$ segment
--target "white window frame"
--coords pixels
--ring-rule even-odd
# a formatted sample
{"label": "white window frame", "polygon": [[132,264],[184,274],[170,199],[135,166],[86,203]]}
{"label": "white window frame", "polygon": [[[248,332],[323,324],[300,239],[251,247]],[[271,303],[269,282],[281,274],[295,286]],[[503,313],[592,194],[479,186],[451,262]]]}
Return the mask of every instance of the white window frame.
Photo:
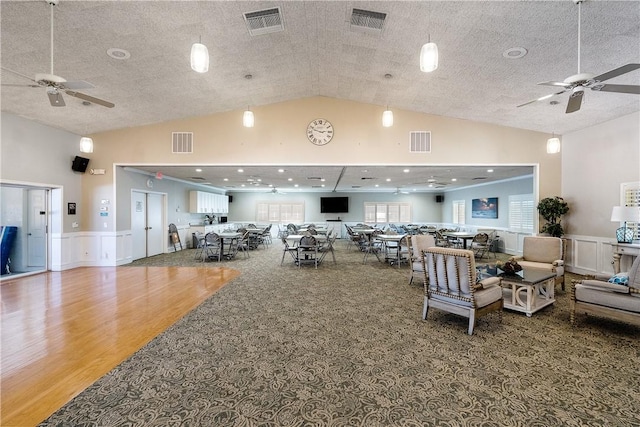
{"label": "white window frame", "polygon": [[382,224],[386,223],[401,224],[405,223],[408,224],[412,222],[412,208],[411,203],[403,202],[364,202],[364,223],[369,224]]}
{"label": "white window frame", "polygon": [[516,232],[533,233],[536,207],[534,201],[534,194],[528,194],[510,195],[508,198],[508,210],[509,230]]}
{"label": "white window frame", "polygon": [[466,222],[466,213],[465,200],[452,200],[452,223],[457,224],[464,225]]}
{"label": "white window frame", "polygon": [[294,223],[299,224],[304,222],[305,218],[305,205],[303,201],[298,202],[292,201],[282,202],[266,201],[256,202],[256,222],[265,223]]}

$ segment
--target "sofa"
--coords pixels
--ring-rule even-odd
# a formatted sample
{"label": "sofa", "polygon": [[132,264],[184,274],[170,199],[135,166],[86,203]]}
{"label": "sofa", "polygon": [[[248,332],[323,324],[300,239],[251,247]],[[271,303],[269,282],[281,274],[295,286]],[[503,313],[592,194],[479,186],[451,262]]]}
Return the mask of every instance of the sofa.
{"label": "sofa", "polygon": [[640,326],[640,256],[637,256],[628,273],[620,273],[612,277],[594,277],[581,280],[572,280],[570,299],[570,321],[575,326],[576,314],[581,313],[610,318],[616,320],[633,324]]}
{"label": "sofa", "polygon": [[524,268],[535,268],[550,271],[556,274],[555,283],[556,285],[560,284],[562,289],[565,290],[564,277],[564,258],[563,243],[562,239],[555,237],[533,236],[528,236],[523,238],[523,256],[515,257],[510,258],[516,261]]}

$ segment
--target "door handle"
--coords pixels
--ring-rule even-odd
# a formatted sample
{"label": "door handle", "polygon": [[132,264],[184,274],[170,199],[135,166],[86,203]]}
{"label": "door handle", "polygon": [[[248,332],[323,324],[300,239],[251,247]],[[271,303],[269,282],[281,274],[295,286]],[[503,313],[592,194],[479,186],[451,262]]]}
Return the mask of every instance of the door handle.
{"label": "door handle", "polygon": [[32,234],[33,233],[28,233],[28,236],[31,236]]}

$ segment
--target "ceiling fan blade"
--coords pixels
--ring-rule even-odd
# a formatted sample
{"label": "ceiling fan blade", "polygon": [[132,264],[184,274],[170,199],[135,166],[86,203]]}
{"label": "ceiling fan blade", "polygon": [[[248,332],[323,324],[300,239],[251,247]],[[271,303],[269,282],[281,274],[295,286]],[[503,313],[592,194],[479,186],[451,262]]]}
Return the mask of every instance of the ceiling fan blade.
{"label": "ceiling fan blade", "polygon": [[88,82],[84,81],[68,81],[63,83],[63,89],[67,90],[71,90],[73,91],[91,89],[96,87],[92,84]]}
{"label": "ceiling fan blade", "polygon": [[[7,68],[5,67],[0,67],[3,70],[11,73],[16,75],[27,79],[33,82],[34,82],[38,83],[31,77],[27,76],[23,74]],[[38,87],[40,86],[35,86]]]}
{"label": "ceiling fan blade", "polygon": [[597,82],[602,82],[615,77],[622,75],[640,68],[640,64],[630,63],[610,71],[604,73],[600,75],[593,77],[593,80]]}
{"label": "ceiling fan blade", "polygon": [[58,91],[47,91],[47,94],[49,98],[50,102],[53,107],[63,107],[66,105],[62,96]]}
{"label": "ceiling fan blade", "polygon": [[42,86],[37,85],[19,84],[3,84],[0,86],[17,87],[28,87],[39,88]]}
{"label": "ceiling fan blade", "polygon": [[528,105],[536,102],[545,100],[557,95],[559,95],[566,92],[568,89],[567,90],[563,90],[559,92],[551,94],[549,94],[531,101],[527,102],[523,104],[518,105],[517,107],[520,107]]}
{"label": "ceiling fan blade", "polygon": [[640,86],[636,85],[625,85],[607,84],[600,87],[596,87],[592,88],[592,90],[608,92],[613,92],[631,94],[640,94]]}
{"label": "ceiling fan blade", "polygon": [[112,108],[116,105],[112,103],[98,98],[97,98],[78,92],[70,90],[66,90],[65,92],[69,95],[89,102],[104,106],[108,108]]}
{"label": "ceiling fan blade", "polygon": [[572,86],[571,85],[570,83],[561,82],[550,81],[546,82],[543,82],[537,83],[538,85],[557,86],[568,88]]}
{"label": "ceiling fan blade", "polygon": [[581,89],[572,93],[569,99],[568,105],[567,106],[566,113],[571,113],[580,110],[581,105],[584,93]]}

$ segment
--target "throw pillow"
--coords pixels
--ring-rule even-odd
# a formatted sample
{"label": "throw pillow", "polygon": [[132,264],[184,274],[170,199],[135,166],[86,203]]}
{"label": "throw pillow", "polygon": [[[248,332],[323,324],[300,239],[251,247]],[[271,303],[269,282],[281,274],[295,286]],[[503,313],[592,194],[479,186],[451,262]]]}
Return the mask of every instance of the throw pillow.
{"label": "throw pillow", "polygon": [[619,273],[615,275],[608,280],[609,283],[613,283],[628,286],[629,277],[628,272],[623,272],[625,273]]}

